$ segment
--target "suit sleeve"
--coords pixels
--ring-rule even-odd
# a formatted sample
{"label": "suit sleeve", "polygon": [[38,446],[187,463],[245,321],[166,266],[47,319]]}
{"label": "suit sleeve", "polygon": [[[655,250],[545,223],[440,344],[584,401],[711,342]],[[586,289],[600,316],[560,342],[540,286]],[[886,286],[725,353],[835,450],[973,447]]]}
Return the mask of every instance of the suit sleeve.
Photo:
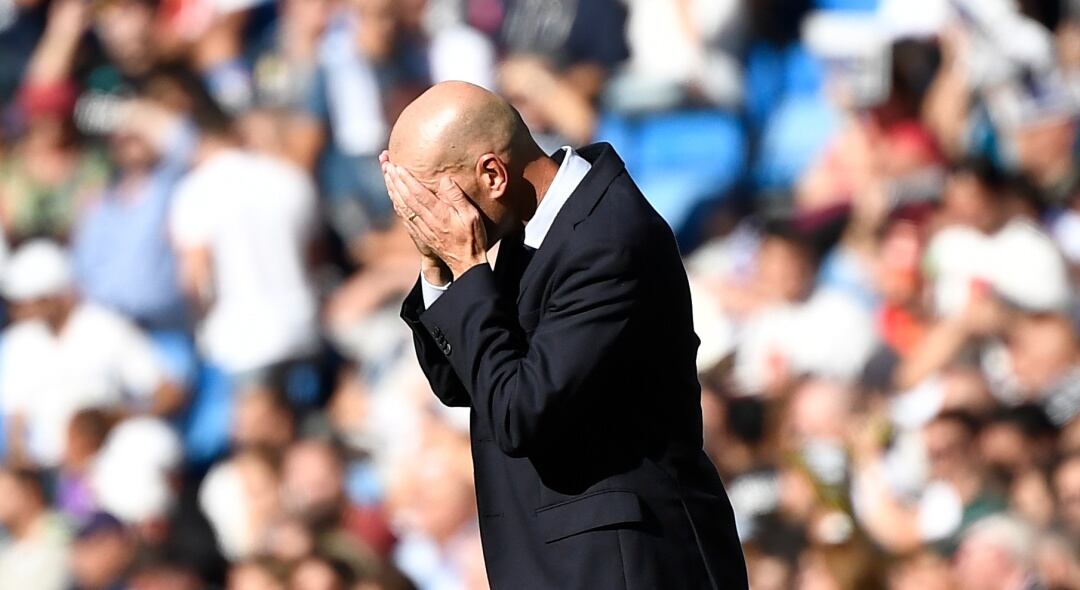
{"label": "suit sleeve", "polygon": [[454,372],[446,356],[442,351],[442,347],[428,331],[419,319],[424,310],[422,287],[419,280],[403,303],[401,317],[412,329],[414,343],[419,363],[428,380],[433,391],[443,404],[453,407],[469,407],[470,398],[463,385]]}
{"label": "suit sleeve", "polygon": [[420,319],[430,332],[445,340],[444,353],[470,395],[478,419],[490,427],[494,439],[505,454],[523,457],[544,446],[544,439],[552,433],[544,429],[553,413],[571,411],[576,399],[585,394],[581,387],[613,349],[629,322],[634,305],[637,282],[628,249],[602,244],[580,247],[567,244],[569,263],[564,263],[539,325],[527,340],[519,325],[514,302],[501,300],[491,268],[481,264],[463,274]]}

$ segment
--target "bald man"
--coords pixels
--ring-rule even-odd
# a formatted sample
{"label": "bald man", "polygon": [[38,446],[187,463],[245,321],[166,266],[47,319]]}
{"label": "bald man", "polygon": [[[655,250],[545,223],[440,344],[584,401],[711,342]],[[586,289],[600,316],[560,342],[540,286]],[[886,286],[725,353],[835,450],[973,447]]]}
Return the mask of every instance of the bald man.
{"label": "bald man", "polygon": [[[549,157],[536,145],[517,112],[498,96],[463,82],[435,86],[404,110],[392,132],[388,151],[382,155],[383,173],[395,207],[423,257],[421,277],[403,304],[402,317],[412,327],[418,357],[436,395],[447,405],[471,408],[471,436],[482,540],[489,579],[494,589],[557,589],[561,590],[747,588],[746,574],[731,508],[716,471],[702,450],[702,422],[695,359],[698,340],[693,331],[687,278],[671,231],[638,190],[611,145],[599,144],[576,150],[566,147]],[[493,268],[487,250],[498,242]]]}

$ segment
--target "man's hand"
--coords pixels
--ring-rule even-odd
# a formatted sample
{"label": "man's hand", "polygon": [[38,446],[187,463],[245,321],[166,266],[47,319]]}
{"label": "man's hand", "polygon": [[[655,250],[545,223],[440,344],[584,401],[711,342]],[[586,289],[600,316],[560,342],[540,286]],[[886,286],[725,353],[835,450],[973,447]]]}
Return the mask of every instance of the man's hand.
{"label": "man's hand", "polygon": [[[421,273],[427,282],[433,285],[442,286],[449,284],[453,279],[453,275],[449,268],[419,236],[413,226],[405,222],[405,217],[402,217],[403,224],[422,258],[421,265]],[[384,150],[379,157],[385,183],[397,211],[397,201],[394,197],[394,185],[389,173],[390,166],[388,152]]]}
{"label": "man's hand", "polygon": [[487,262],[486,253],[487,245],[486,232],[479,212],[462,191],[449,177],[443,177],[436,192],[431,191],[421,184],[405,169],[385,161],[383,165],[384,178],[396,211],[425,259],[425,278],[434,283],[428,275],[428,265],[433,265],[433,260],[439,260],[456,279],[476,265]]}

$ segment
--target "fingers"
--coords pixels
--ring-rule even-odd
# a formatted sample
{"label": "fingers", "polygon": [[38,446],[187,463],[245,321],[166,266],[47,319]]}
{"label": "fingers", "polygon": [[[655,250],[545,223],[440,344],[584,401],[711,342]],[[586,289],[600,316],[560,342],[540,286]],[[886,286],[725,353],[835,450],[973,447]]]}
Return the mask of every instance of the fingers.
{"label": "fingers", "polygon": [[452,204],[460,204],[464,203],[471,204],[461,188],[453,179],[448,176],[443,176],[440,181],[439,187],[436,195],[442,198]]}
{"label": "fingers", "polygon": [[[406,174],[411,180],[411,176],[400,167],[385,162],[383,166],[385,182],[396,212],[403,221],[407,230],[413,238],[430,246],[435,243],[435,236],[432,229],[441,225],[433,212],[419,200],[411,187],[401,177]],[[413,179],[421,191],[426,191],[430,199],[435,199],[433,194]]]}
{"label": "fingers", "polygon": [[[381,166],[384,167],[389,163],[389,154],[388,150],[383,150],[380,154],[378,158]],[[385,167],[384,169],[384,175],[385,173]]]}
{"label": "fingers", "polygon": [[399,183],[399,188],[404,194],[408,203],[410,197],[415,201],[417,206],[430,209],[438,203],[434,193],[414,178],[407,170],[400,166],[391,165],[394,175],[395,181]]}

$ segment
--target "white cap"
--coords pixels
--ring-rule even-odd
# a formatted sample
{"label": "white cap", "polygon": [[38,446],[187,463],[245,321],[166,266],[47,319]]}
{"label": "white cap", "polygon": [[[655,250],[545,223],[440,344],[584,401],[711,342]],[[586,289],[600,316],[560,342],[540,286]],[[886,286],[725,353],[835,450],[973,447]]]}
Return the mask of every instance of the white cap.
{"label": "white cap", "polygon": [[137,417],[125,420],[112,430],[94,461],[90,473],[90,486],[100,507],[125,522],[136,523],[165,514],[175,502],[175,496],[169,481],[170,473],[179,466],[183,456],[182,445],[176,433],[162,420],[149,417]]}
{"label": "white cap", "polygon": [[12,255],[0,280],[0,291],[10,301],[24,301],[63,294],[72,287],[72,273],[69,258],[64,249],[54,242],[42,239],[29,242],[22,246]]}
{"label": "white cap", "polygon": [[988,277],[998,295],[1024,310],[1049,312],[1066,310],[1072,301],[1072,293],[1067,265],[1051,238],[1032,223],[1014,220],[993,237]]}

